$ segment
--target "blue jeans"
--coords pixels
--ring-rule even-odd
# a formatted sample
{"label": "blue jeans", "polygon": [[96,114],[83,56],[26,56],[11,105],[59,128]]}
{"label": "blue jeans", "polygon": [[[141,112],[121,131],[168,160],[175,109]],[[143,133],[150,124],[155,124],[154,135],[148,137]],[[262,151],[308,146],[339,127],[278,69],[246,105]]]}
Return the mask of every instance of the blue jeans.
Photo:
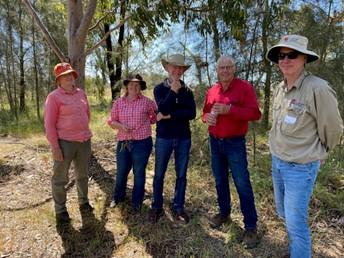
{"label": "blue jeans", "polygon": [[126,193],[126,188],[128,175],[131,169],[133,169],[134,179],[134,185],[132,193],[132,204],[134,208],[140,208],[143,202],[145,188],[146,168],[148,161],[152,148],[152,138],[148,136],[148,138],[141,140],[119,141],[116,149],[117,171],[115,186],[113,194],[113,201],[118,202],[124,201]]}
{"label": "blue jeans", "polygon": [[213,174],[215,179],[217,194],[217,199],[219,206],[221,215],[225,217],[229,215],[231,211],[231,201],[229,183],[229,170],[231,171],[232,177],[238,193],[240,201],[240,206],[244,219],[245,229],[255,229],[257,222],[257,215],[254,201],[254,197],[250,180],[250,176],[247,167],[246,141],[244,136],[229,138],[231,139],[220,139],[210,136],[209,140],[211,156],[211,165]]}
{"label": "blue jeans", "polygon": [[320,167],[320,161],[316,161],[304,164],[283,161],[272,154],[272,175],[276,208],[278,215],[285,220],[288,236],[290,242],[289,247],[290,254],[292,258],[307,258],[311,257],[312,252],[310,231],[308,223],[308,209],[309,203],[313,190],[317,174]]}
{"label": "blue jeans", "polygon": [[189,158],[189,154],[191,146],[191,139],[171,139],[157,138],[155,145],[155,172],[153,184],[153,196],[152,209],[161,210],[163,206],[163,188],[165,172],[166,172],[169,160],[172,153],[174,151],[175,166],[176,176],[175,193],[173,203],[173,209],[175,212],[179,212],[183,211],[184,207],[185,199],[185,194],[187,182],[187,170]]}

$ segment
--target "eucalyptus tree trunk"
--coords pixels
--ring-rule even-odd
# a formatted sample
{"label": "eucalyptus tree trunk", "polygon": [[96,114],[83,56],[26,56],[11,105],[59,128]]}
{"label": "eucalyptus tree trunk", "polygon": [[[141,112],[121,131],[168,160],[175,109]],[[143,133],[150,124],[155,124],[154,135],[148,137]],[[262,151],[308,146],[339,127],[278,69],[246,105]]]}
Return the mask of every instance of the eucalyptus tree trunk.
{"label": "eucalyptus tree trunk", "polygon": [[19,5],[18,22],[20,27],[19,40],[19,67],[20,73],[19,90],[20,88],[19,97],[19,109],[20,113],[21,113],[25,112],[26,108],[26,104],[25,100],[26,90],[25,76],[24,69],[24,56],[25,56],[23,43],[24,41],[24,31],[22,22],[22,5],[20,2]]}
{"label": "eucalyptus tree trunk", "polygon": [[17,121],[18,119],[17,106],[17,97],[16,82],[16,78],[14,74],[15,67],[14,62],[14,52],[13,48],[14,44],[13,34],[12,23],[13,20],[11,7],[9,2],[6,2],[6,15],[7,23],[6,30],[7,28],[6,48],[5,52],[6,66],[6,71],[7,89],[6,91],[11,112],[15,117]]}
{"label": "eucalyptus tree trunk", "polygon": [[[116,82],[115,77],[115,68],[113,60],[113,56],[112,40],[110,36],[106,38],[106,57],[107,65],[109,73],[110,87],[112,96],[112,100],[114,100],[116,97],[115,86]],[[105,34],[109,32],[110,30],[110,25],[107,23],[105,23],[104,26],[104,32]]]}
{"label": "eucalyptus tree trunk", "polygon": [[264,13],[262,27],[262,36],[263,50],[264,70],[266,74],[266,77],[264,89],[264,103],[263,114],[262,123],[264,128],[268,130],[269,124],[269,112],[270,106],[271,84],[271,79],[272,69],[269,61],[265,58],[265,54],[267,53],[268,47],[268,35],[270,20],[271,13],[268,1],[265,1]]}
{"label": "eucalyptus tree trunk", "polygon": [[84,14],[82,0],[68,0],[68,29],[68,56],[70,60],[72,66],[79,74],[77,81],[78,87],[84,88],[85,72],[85,60],[86,62],[85,50],[86,40],[88,29],[95,11],[97,2],[96,0],[89,0],[86,12]]}
{"label": "eucalyptus tree trunk", "polygon": [[33,19],[32,26],[32,39],[33,57],[33,65],[34,83],[35,100],[36,104],[36,113],[38,120],[41,120],[40,109],[39,85],[38,74],[38,68],[36,48],[36,35],[34,23],[34,21]]}
{"label": "eucalyptus tree trunk", "polygon": [[[113,89],[111,89],[112,93],[112,98],[113,100],[117,97],[119,96],[121,90],[121,86],[118,82],[121,80],[122,74],[123,54],[123,45],[125,29],[125,25],[123,24],[121,25],[119,29],[119,33],[118,38],[116,52],[115,65],[116,63],[115,76],[115,85]],[[121,2],[120,10],[120,14],[121,20],[125,18],[126,9],[126,5],[125,1]]]}
{"label": "eucalyptus tree trunk", "polygon": [[215,13],[210,15],[211,29],[213,34],[213,38],[214,50],[215,59],[218,60],[221,54],[220,45],[220,39],[219,32],[217,26],[217,21]]}

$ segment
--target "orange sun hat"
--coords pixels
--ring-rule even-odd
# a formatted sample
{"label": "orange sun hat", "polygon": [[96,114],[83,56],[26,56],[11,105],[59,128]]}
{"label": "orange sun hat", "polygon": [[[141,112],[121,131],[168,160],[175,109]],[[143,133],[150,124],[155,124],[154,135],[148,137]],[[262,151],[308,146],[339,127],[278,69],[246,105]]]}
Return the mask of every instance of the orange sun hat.
{"label": "orange sun hat", "polygon": [[61,76],[67,74],[72,73],[72,74],[75,80],[76,79],[78,78],[78,74],[72,67],[69,63],[59,63],[55,65],[54,70],[54,74],[56,78],[56,80]]}

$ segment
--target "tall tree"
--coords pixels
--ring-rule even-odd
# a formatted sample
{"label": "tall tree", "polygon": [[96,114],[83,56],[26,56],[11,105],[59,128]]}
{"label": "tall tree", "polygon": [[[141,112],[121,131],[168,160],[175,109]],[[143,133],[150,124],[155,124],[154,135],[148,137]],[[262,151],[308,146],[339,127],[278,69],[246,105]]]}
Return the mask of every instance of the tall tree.
{"label": "tall tree", "polygon": [[22,18],[22,4],[20,1],[19,6],[18,20],[19,26],[19,70],[20,74],[19,89],[20,89],[19,96],[19,110],[22,114],[26,109],[26,103],[25,99],[26,91],[25,74],[24,67],[24,59],[25,55],[24,44],[24,32],[25,34],[24,27],[24,22]]}
{"label": "tall tree", "polygon": [[84,10],[82,0],[67,0],[67,22],[66,29],[68,33],[68,55],[64,55],[42,22],[29,0],[22,0],[25,4],[29,12],[35,19],[49,45],[57,56],[59,57],[60,61],[69,61],[73,67],[79,74],[77,82],[78,86],[82,88],[84,87],[85,71],[85,66],[86,56],[90,54],[93,50],[101,45],[104,40],[109,36],[111,32],[121,26],[126,21],[124,20],[117,26],[109,31],[109,33],[102,38],[99,42],[89,49],[86,49],[86,44],[87,34],[96,9],[97,1],[95,0],[88,0],[85,11]]}

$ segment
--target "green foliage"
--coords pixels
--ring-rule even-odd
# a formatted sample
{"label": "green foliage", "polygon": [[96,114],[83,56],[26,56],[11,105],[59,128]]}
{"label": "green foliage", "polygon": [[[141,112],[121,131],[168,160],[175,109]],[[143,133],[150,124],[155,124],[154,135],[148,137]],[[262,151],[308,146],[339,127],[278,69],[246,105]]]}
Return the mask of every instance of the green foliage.
{"label": "green foliage", "polygon": [[30,137],[30,136],[43,133],[44,129],[42,121],[38,120],[35,115],[31,113],[21,114],[18,120],[16,120],[12,113],[8,110],[2,110],[0,113],[0,135],[10,135],[18,137]]}

